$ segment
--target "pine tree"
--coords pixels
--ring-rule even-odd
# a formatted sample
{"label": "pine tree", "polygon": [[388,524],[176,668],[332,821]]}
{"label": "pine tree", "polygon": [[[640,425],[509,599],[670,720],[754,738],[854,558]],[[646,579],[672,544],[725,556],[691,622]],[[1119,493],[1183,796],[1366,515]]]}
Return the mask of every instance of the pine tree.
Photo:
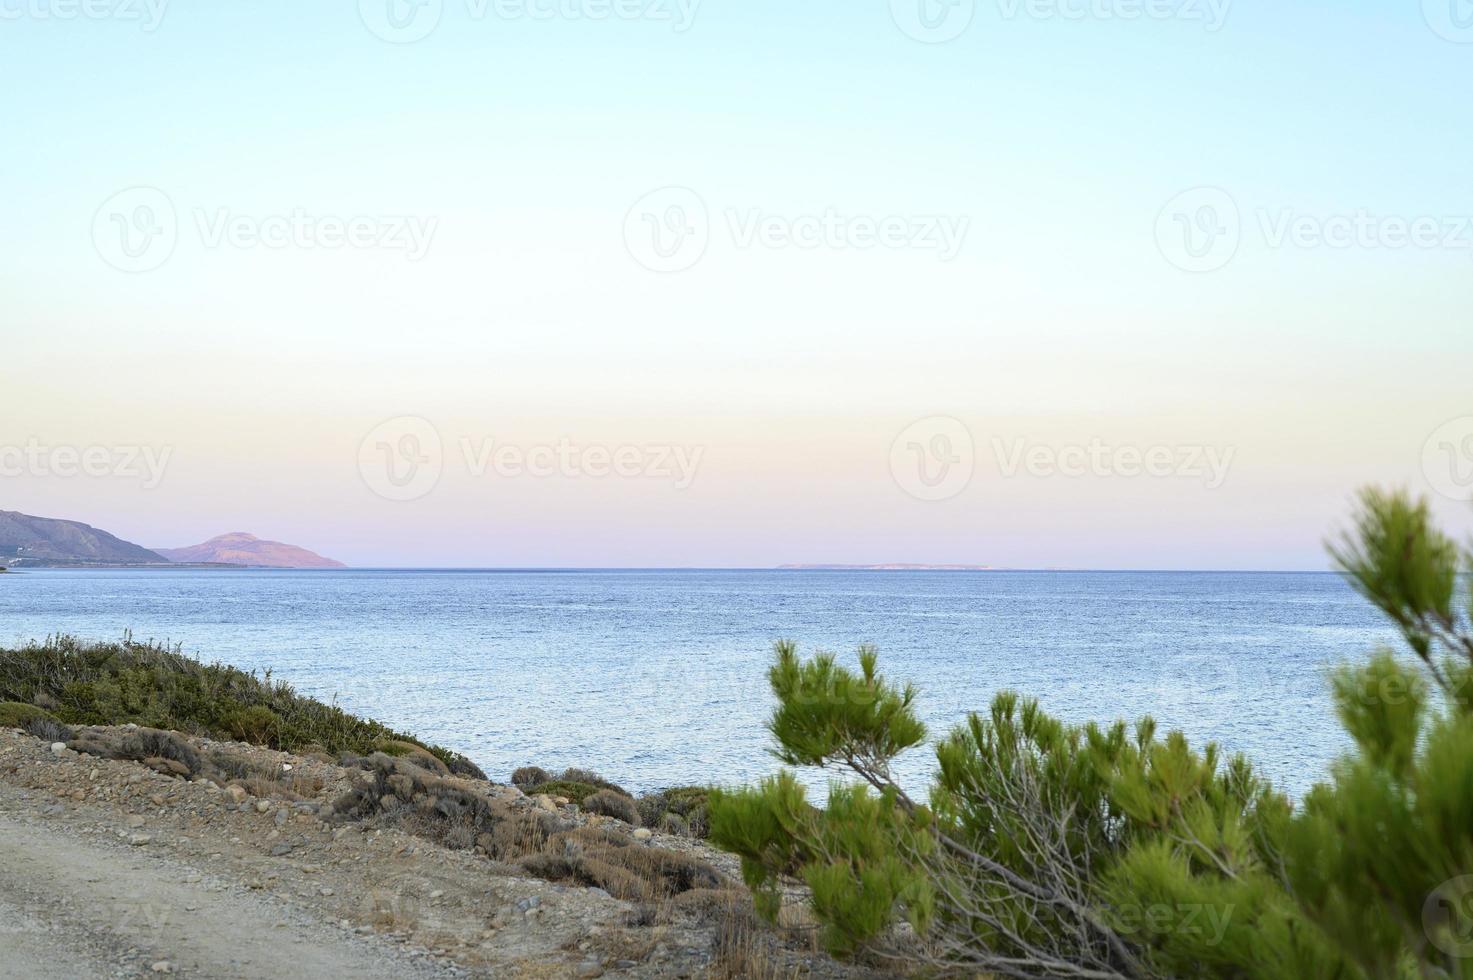
{"label": "pine tree", "polygon": [[825,808],[814,807],[789,770],[755,788],[713,794],[710,838],[739,856],[760,912],[776,919],[786,880],[806,883],[828,947],[839,955],[864,955],[930,974],[1100,978],[1174,976],[1299,978],[1473,976],[1473,592],[1458,598],[1459,566],[1473,561],[1431,526],[1426,505],[1374,491],[1363,494],[1354,532],[1331,551],[1349,580],[1399,627],[1412,657],[1380,652],[1363,665],[1341,667],[1330,680],[1339,716],[1356,747],[1298,807],[1258,777],[1244,757],[1224,758],[1213,743],[1195,751],[1179,731],[1160,736],[1149,717],[1132,726],[1064,725],[1031,700],[1004,691],[935,746],[938,772],[925,800],[912,799],[892,774],[895,757],[926,742],[913,686],[897,687],[878,674],[876,650],[861,648],[856,672],[825,653],[803,661],[792,644],[780,643],[768,678],[779,703],[768,726],[784,764],[837,771]]}

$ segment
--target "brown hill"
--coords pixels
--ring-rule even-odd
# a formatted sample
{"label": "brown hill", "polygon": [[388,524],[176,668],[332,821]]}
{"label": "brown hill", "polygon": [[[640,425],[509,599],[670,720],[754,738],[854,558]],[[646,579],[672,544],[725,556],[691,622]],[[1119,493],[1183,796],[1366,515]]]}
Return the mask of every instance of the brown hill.
{"label": "brown hill", "polygon": [[170,561],[196,563],[217,563],[276,568],[345,568],[344,564],[293,545],[260,539],[248,533],[236,532],[218,536],[200,544],[181,548],[161,548],[155,550]]}

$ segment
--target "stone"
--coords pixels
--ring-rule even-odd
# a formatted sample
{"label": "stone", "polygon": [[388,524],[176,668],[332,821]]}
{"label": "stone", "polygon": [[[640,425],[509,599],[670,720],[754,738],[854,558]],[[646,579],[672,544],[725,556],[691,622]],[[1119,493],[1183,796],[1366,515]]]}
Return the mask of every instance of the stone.
{"label": "stone", "polygon": [[51,744],[50,749],[53,755],[60,756],[64,754],[67,750],[67,745],[63,742],[55,742]]}
{"label": "stone", "polygon": [[144,834],[136,834],[128,836],[128,842],[131,846],[140,847],[147,845],[152,841],[152,836]]}
{"label": "stone", "polygon": [[153,973],[162,974],[171,974],[175,971],[171,962],[166,960],[152,962],[150,968]]}
{"label": "stone", "polygon": [[557,812],[557,804],[545,794],[538,794],[535,796],[536,804],[540,809],[549,812]]}
{"label": "stone", "polygon": [[255,808],[258,813],[265,814],[271,809],[271,805],[269,801],[265,800],[260,800],[255,804]]}
{"label": "stone", "polygon": [[232,784],[225,788],[225,792],[233,802],[238,804],[245,801],[248,794],[246,790],[241,786]]}
{"label": "stone", "polygon": [[653,834],[648,828],[639,828],[634,830],[632,835],[636,840],[643,841],[648,841],[652,838]]}
{"label": "stone", "polygon": [[284,808],[277,810],[274,819],[274,821],[277,827],[283,826],[287,821],[287,812]]}
{"label": "stone", "polygon": [[127,823],[129,827],[135,829],[140,828],[144,825],[145,821],[143,817],[138,815],[128,816]]}

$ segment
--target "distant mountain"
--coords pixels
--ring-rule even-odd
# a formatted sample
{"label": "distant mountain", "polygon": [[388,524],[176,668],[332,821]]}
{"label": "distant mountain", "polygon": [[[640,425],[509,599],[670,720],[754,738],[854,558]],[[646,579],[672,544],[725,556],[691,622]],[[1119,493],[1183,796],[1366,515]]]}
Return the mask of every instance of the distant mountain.
{"label": "distant mountain", "polygon": [[180,548],[160,548],[156,551],[170,561],[194,563],[217,563],[278,568],[345,568],[344,564],[293,545],[260,539],[248,533],[236,532],[218,536],[198,545]]}
{"label": "distant mountain", "polygon": [[9,511],[0,511],[0,565],[19,561],[41,564],[167,564],[169,560],[157,553],[80,522],[36,517]]}

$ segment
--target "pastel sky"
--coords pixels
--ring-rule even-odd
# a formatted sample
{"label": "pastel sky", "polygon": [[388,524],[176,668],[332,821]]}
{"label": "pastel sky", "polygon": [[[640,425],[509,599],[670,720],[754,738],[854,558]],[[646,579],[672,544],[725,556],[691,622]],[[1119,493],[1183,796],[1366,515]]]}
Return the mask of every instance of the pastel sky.
{"label": "pastel sky", "polygon": [[[179,546],[238,529],[300,544],[359,566],[767,566],[782,563],[965,563],[1021,567],[1315,569],[1357,486],[1396,483],[1430,495],[1450,528],[1473,529],[1473,101],[1473,27],[1451,0],[732,0],[252,0],[0,0],[0,178],[6,188],[0,258],[0,509],[83,520],[148,546]],[[90,448],[95,474],[55,472]]]}

